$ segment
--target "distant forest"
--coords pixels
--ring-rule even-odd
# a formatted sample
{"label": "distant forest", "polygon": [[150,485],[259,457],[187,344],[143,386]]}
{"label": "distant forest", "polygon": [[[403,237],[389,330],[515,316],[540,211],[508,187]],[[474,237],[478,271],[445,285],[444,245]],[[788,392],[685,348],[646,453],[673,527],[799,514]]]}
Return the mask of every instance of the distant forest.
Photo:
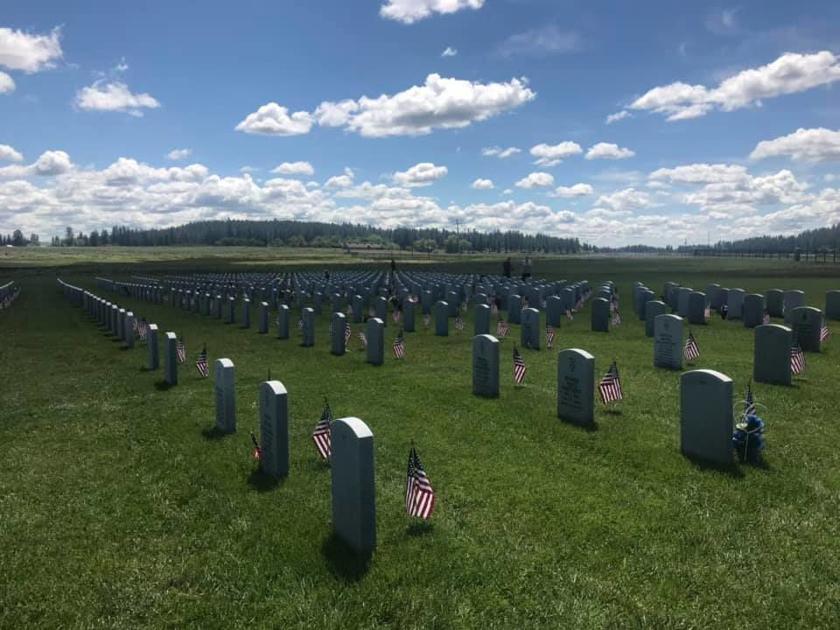
{"label": "distant forest", "polygon": [[110,230],[95,230],[86,235],[67,227],[64,238],[53,237],[52,246],[100,246],[111,245],[134,246],[212,245],[229,246],[273,246],[364,249],[411,249],[422,252],[441,250],[454,253],[461,251],[535,251],[551,253],[575,253],[594,250],[591,246],[571,237],[563,238],[539,234],[529,235],[514,231],[485,233],[476,231],[455,232],[443,229],[418,229],[408,228],[382,229],[363,225],[289,221],[218,220],[193,222],[178,227],[145,230],[116,225]]}
{"label": "distant forest", "polygon": [[[830,227],[807,230],[793,236],[764,236],[734,241],[720,241],[711,247],[711,249],[742,252],[746,251],[772,253],[785,253],[800,250],[813,252],[817,251],[840,249],[840,224],[836,224]],[[688,245],[677,248],[680,252],[710,249],[707,245]]]}

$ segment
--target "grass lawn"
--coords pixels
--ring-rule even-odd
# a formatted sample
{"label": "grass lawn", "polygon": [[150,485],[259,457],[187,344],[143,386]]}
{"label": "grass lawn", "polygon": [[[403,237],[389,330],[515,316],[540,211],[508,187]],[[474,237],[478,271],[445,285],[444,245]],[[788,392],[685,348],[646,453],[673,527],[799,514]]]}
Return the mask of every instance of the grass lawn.
{"label": "grass lawn", "polygon": [[[96,291],[93,275],[116,277],[202,267],[207,270],[355,264],[357,260],[295,256],[286,250],[283,262],[200,252],[175,250],[135,265],[138,253],[126,249],[97,258],[71,250],[75,258],[3,259],[0,284],[15,278],[24,291],[0,321],[0,627],[189,627],[442,628],[479,627],[835,627],[840,616],[840,440],[837,335],[821,356],[809,355],[807,373],[791,387],[752,386],[768,426],[767,466],[730,473],[699,468],[679,454],[679,374],[652,368],[652,344],[630,308],[630,284],[639,279],[658,292],[667,279],[702,289],[709,281],[758,292],[772,287],[805,289],[808,303],[823,309],[824,290],[840,287],[837,267],[781,261],[669,258],[555,258],[536,261],[537,277],[616,281],[621,292],[624,323],[607,335],[589,332],[589,308],[559,329],[554,351],[523,351],[529,370],[526,388],[512,387],[510,339],[502,343],[502,396],[494,401],[471,396],[470,317],[465,332],[438,339],[428,330],[406,335],[408,359],[369,367],[354,337],[353,350],[341,358],[329,355],[327,312],[319,318],[314,349],[256,333],[256,314],[250,331],[165,306],[117,298],[118,303],[185,338],[189,357],[176,388],[161,390],[162,372],[146,372],[146,346],[127,351],[61,297],[55,276]],[[310,437],[326,395],[336,417],[359,416],[375,434],[378,547],[369,565],[358,564],[331,538],[330,469],[320,461]],[[562,423],[555,416],[557,348],[580,347],[595,355],[598,375],[617,360],[626,396],[618,414],[597,411],[597,430],[587,431]],[[257,388],[269,371],[289,389],[292,464],[289,479],[274,486],[255,473],[248,432],[257,429]],[[702,353],[697,365],[731,375],[739,395],[751,376],[753,335],[739,323],[714,319],[708,327],[692,327]],[[208,432],[214,421],[213,383],[199,378],[192,364],[204,342],[211,358],[230,357],[236,365],[238,434],[218,439]],[[438,508],[428,527],[408,521],[403,506],[406,459],[413,440],[438,495]],[[436,260],[437,270],[498,273],[500,259]],[[387,348],[396,330],[388,325]]]}

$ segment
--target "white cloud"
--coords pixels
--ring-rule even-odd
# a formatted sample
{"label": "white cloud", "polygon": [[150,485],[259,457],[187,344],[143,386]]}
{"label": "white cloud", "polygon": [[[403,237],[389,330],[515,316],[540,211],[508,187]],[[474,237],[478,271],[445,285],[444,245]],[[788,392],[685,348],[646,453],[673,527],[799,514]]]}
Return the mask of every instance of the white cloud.
{"label": "white cloud", "polygon": [[491,147],[482,148],[482,155],[488,157],[497,157],[500,159],[506,159],[521,152],[521,149],[514,147],[503,148],[496,146]]}
{"label": "white cloud", "polygon": [[237,125],[235,129],[249,134],[286,136],[308,134],[314,122],[312,115],[304,111],[299,111],[290,115],[287,108],[279,105],[274,101],[260,107],[257,111],[250,114]]}
{"label": "white cloud", "polygon": [[436,129],[462,128],[520,106],[534,99],[536,95],[527,85],[527,79],[514,79],[505,83],[480,83],[429,74],[423,86],[415,86],[393,95],[384,94],[376,98],[362,97],[357,101],[327,102],[321,104],[316,112],[320,125],[322,120],[330,120],[331,126],[343,126],[366,137],[381,137],[403,135],[425,135]]}
{"label": "white cloud", "polygon": [[15,83],[11,76],[4,72],[0,71],[0,94],[9,93],[13,92],[16,87]]}
{"label": "white cloud", "polygon": [[489,179],[478,178],[471,183],[471,188],[478,190],[486,190],[493,189],[494,187],[493,181]]}
{"label": "white cloud", "polygon": [[632,115],[626,110],[622,110],[616,113],[611,114],[606,117],[605,122],[608,125],[630,117]]}
{"label": "white cloud", "polygon": [[840,132],[822,128],[807,129],[799,128],[798,130],[788,135],[769,140],[759,142],[750,155],[753,160],[782,156],[788,156],[795,160],[810,161],[815,162],[840,160]]}
{"label": "white cloud", "polygon": [[347,188],[353,185],[354,181],[354,172],[350,167],[345,167],[344,172],[342,175],[330,177],[325,183],[326,188]]}
{"label": "white cloud", "polygon": [[136,116],[143,116],[142,108],[154,109],[160,107],[160,103],[150,95],[146,93],[133,94],[126,84],[118,81],[107,83],[101,80],[89,86],[83,88],[77,92],[75,104],[81,109],[89,111],[109,111],[124,112]]}
{"label": "white cloud", "polygon": [[414,165],[404,172],[395,172],[393,175],[394,182],[400,185],[410,187],[428,186],[447,175],[448,171],[447,167],[443,166],[438,166],[432,163],[427,162],[423,162]]}
{"label": "white cloud", "polygon": [[554,178],[551,174],[543,172],[532,172],[526,177],[516,182],[517,187],[529,189],[537,187],[547,187],[554,184]]}
{"label": "white cloud", "polygon": [[192,150],[188,148],[183,148],[181,149],[174,149],[170,151],[167,155],[168,160],[177,161],[185,159],[192,154]]}
{"label": "white cloud", "polygon": [[50,176],[59,175],[70,171],[73,167],[72,163],[69,156],[66,152],[58,150],[49,150],[42,153],[34,163],[24,166],[25,165],[14,164],[4,167],[0,167],[0,178],[22,178],[34,176]]}
{"label": "white cloud", "polygon": [[380,8],[380,15],[384,18],[394,20],[406,24],[410,24],[430,17],[434,14],[449,14],[465,9],[479,9],[484,5],[484,0],[387,0]]}
{"label": "white cloud", "polygon": [[725,181],[740,181],[747,177],[747,171],[745,167],[738,165],[697,163],[670,168],[662,168],[653,172],[648,176],[653,180],[666,180],[677,183],[697,184],[702,183],[713,183]]}
{"label": "white cloud", "polygon": [[582,41],[577,33],[570,31],[562,31],[555,25],[548,25],[512,35],[499,46],[499,53],[504,57],[521,56],[539,56],[543,55],[573,52],[581,48]]}
{"label": "white cloud", "polygon": [[457,55],[458,54],[458,50],[448,46],[441,54],[441,57],[453,57]]}
{"label": "white cloud", "polygon": [[715,109],[730,111],[754,105],[760,106],[765,99],[804,91],[840,80],[840,59],[829,51],[825,50],[814,54],[786,53],[767,65],[742,71],[725,79],[715,88],[677,82],[653,88],[630,104],[631,109],[652,111],[666,115],[668,121],[682,120],[702,116]]}
{"label": "white cloud", "polygon": [[570,141],[565,141],[555,145],[550,145],[543,143],[533,146],[530,150],[530,154],[538,159],[533,162],[540,166],[549,167],[554,166],[562,162],[563,159],[581,153],[582,149],[577,143]]}
{"label": "white cloud", "polygon": [[593,187],[591,185],[584,183],[577,183],[569,187],[563,186],[558,187],[548,196],[560,198],[571,198],[592,195],[594,191]]}
{"label": "white cloud", "polygon": [[37,35],[7,28],[0,28],[0,65],[8,69],[32,73],[53,67],[56,61],[60,60],[63,54],[60,43],[60,29],[56,28],[47,35]]}
{"label": "white cloud", "polygon": [[19,162],[23,161],[23,155],[12,147],[10,145],[0,144],[0,161],[4,161]]}
{"label": "white cloud", "polygon": [[272,169],[272,173],[284,175],[299,175],[310,176],[314,175],[314,169],[310,163],[305,161],[297,161],[295,162],[285,162]]}
{"label": "white cloud", "polygon": [[647,193],[631,187],[608,194],[599,196],[595,206],[606,206],[612,210],[617,211],[623,211],[634,210],[644,208],[652,205],[651,196]]}
{"label": "white cloud", "polygon": [[611,159],[615,160],[622,159],[626,159],[634,156],[635,152],[627,148],[621,147],[615,144],[601,142],[590,147],[586,154],[585,159],[589,160],[598,159]]}

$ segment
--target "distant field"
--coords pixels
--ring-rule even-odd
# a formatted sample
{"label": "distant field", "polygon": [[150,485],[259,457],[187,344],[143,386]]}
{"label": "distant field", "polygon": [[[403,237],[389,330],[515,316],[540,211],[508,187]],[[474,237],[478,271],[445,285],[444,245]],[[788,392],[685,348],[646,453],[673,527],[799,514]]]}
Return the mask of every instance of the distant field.
{"label": "distant field", "polygon": [[[615,359],[621,369],[626,398],[617,414],[597,410],[597,431],[583,431],[555,417],[556,351],[526,352],[528,386],[514,390],[510,375],[510,340],[502,348],[502,394],[496,401],[470,395],[470,316],[465,332],[442,339],[423,329],[407,336],[407,361],[371,368],[357,349],[340,358],[328,354],[326,313],[319,319],[315,349],[164,306],[114,298],[160,326],[185,336],[189,358],[176,388],[161,390],[161,373],[145,372],[146,348],[125,350],[60,297],[55,275],[96,291],[93,277],[191,270],[287,269],[325,265],[386,266],[387,261],[353,259],[332,251],[237,248],[55,249],[2,251],[0,283],[16,278],[24,293],[0,320],[0,628],[69,627],[554,628],[604,627],[833,628],[840,617],[840,428],[837,420],[840,325],[832,323],[835,337],[791,388],[754,386],[768,425],[766,468],[743,467],[733,474],[698,468],[679,454],[679,374],[652,368],[652,345],[629,307],[631,282],[641,279],[658,292],[666,279],[701,288],[711,281],[756,292],[775,287],[805,289],[808,303],[822,309],[824,290],[840,288],[840,268],[787,261],[645,257],[536,257],[535,274],[540,277],[616,281],[621,292],[624,323],[607,335],[589,332],[589,307],[560,329],[556,348],[579,347],[594,353],[599,374]],[[310,437],[326,395],[337,417],[355,414],[374,431],[379,546],[369,567],[360,567],[335,548],[330,537],[330,470],[319,461]],[[274,487],[253,472],[248,431],[257,428],[256,392],[269,370],[290,392],[292,470],[288,480]],[[730,374],[740,395],[752,370],[752,334],[738,322],[714,319],[708,327],[692,327],[703,353],[697,365]],[[239,433],[223,439],[210,439],[215,409],[211,383],[198,378],[191,363],[205,342],[211,359],[226,356],[236,363]],[[402,510],[406,457],[413,440],[438,493],[439,507],[428,528],[411,524]],[[502,257],[433,257],[431,268],[470,273],[499,273]]]}

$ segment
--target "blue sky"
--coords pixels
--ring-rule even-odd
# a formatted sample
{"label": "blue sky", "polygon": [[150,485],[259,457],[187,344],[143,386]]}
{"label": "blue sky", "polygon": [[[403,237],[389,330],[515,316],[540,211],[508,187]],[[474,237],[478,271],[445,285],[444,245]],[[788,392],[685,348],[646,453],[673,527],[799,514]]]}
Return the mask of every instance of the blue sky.
{"label": "blue sky", "polygon": [[47,237],[69,226],[86,231],[114,225],[166,226],[197,219],[239,217],[363,222],[383,226],[460,226],[571,235],[601,245],[701,242],[825,226],[840,221],[840,2],[743,2],[736,4],[653,2],[575,2],[524,0],[378,0],[286,2],[12,2],[0,11],[0,232],[18,228]]}

